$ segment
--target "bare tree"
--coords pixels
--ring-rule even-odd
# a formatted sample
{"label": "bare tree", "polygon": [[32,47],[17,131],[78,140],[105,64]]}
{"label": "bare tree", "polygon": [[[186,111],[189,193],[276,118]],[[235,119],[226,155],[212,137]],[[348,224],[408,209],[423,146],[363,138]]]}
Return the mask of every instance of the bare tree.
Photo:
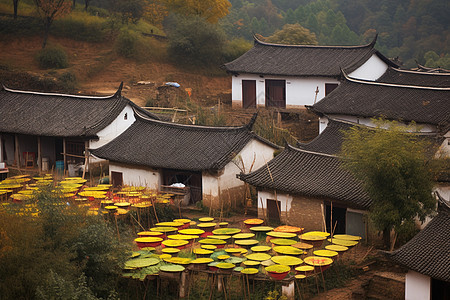
{"label": "bare tree", "polygon": [[42,48],[45,48],[48,38],[50,28],[53,22],[57,17],[62,16],[69,13],[71,9],[71,5],[70,0],[34,0],[40,17],[42,19],[44,27],[44,36]]}

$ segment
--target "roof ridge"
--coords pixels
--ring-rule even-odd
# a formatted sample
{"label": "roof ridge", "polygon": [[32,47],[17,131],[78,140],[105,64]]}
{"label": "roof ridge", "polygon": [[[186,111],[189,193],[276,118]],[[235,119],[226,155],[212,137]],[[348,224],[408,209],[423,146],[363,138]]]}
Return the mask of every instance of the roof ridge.
{"label": "roof ridge", "polygon": [[97,100],[104,99],[113,98],[119,95],[121,95],[117,93],[120,91],[118,91],[112,95],[104,96],[87,96],[81,95],[65,94],[59,93],[39,92],[31,91],[17,90],[9,88],[8,88],[4,85],[2,85],[3,90],[13,93],[32,94],[32,95],[53,96],[69,97],[74,98],[82,98],[95,99],[93,100],[99,99]]}
{"label": "roof ridge", "polygon": [[390,69],[397,72],[410,73],[419,75],[432,76],[450,76],[450,72],[443,73],[439,73],[423,72],[412,70],[407,70],[396,68],[389,67],[389,69]]}
{"label": "roof ridge", "polygon": [[301,152],[315,155],[328,157],[335,158],[339,158],[339,156],[335,155],[318,152],[301,149],[287,143],[285,149],[292,150],[297,152]]}
{"label": "roof ridge", "polygon": [[270,43],[259,40],[255,35],[253,37],[256,44],[264,45],[269,46],[285,47],[288,48],[290,47],[295,48],[311,48],[332,49],[351,49],[374,48],[375,43],[377,38],[377,34],[375,37],[370,43],[362,45],[347,46],[343,46],[321,45],[294,45],[282,44]]}
{"label": "roof ridge", "polygon": [[137,119],[144,121],[156,123],[173,127],[202,130],[214,130],[221,131],[234,130],[236,131],[241,130],[245,130],[249,132],[251,132],[251,125],[250,127],[248,126],[253,124],[251,123],[240,126],[211,126],[195,125],[183,124],[172,122],[168,122],[160,120],[151,119],[138,113],[134,107],[133,106],[133,110],[138,118]]}
{"label": "roof ridge", "polygon": [[341,71],[343,75],[346,80],[354,83],[367,84],[365,85],[383,86],[401,88],[410,88],[427,90],[446,91],[450,91],[450,87],[433,87],[427,86],[411,85],[407,85],[388,83],[358,79],[350,77],[345,71],[341,69]]}

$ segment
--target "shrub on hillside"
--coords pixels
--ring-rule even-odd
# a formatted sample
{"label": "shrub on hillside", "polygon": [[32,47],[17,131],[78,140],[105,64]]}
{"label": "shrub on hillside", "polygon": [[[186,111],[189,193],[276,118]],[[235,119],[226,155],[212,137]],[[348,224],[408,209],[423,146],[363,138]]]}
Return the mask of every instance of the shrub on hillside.
{"label": "shrub on hillside", "polygon": [[118,54],[126,58],[130,58],[135,60],[141,62],[145,61],[151,58],[156,59],[159,61],[162,61],[166,59],[166,52],[164,44],[150,37],[145,37],[141,35],[141,33],[131,29],[123,28],[116,39],[115,45],[115,49]]}
{"label": "shrub on hillside", "polygon": [[0,16],[0,34],[8,34],[28,36],[35,35],[39,33],[42,29],[42,24],[37,18],[27,17],[18,17],[18,19],[14,20],[10,17],[6,16]]}
{"label": "shrub on hillside", "polygon": [[52,29],[52,34],[63,37],[69,37],[76,40],[92,42],[101,42],[105,40],[107,36],[109,24],[105,18],[90,15],[85,12],[75,12],[61,19],[55,20],[55,25]]}
{"label": "shrub on hillside", "polygon": [[66,53],[64,49],[59,46],[51,45],[43,49],[38,52],[36,58],[39,64],[42,69],[47,69],[54,68],[59,69],[68,67],[68,58]]}
{"label": "shrub on hillside", "polygon": [[252,43],[248,41],[243,38],[237,38],[227,42],[224,48],[223,53],[224,61],[227,62],[233,61],[235,59],[239,57],[252,48]]}
{"label": "shrub on hillside", "polygon": [[72,91],[76,89],[78,84],[78,81],[76,75],[72,72],[68,71],[70,72],[65,72],[61,74],[58,78],[59,81],[64,88],[68,91]]}
{"label": "shrub on hillside", "polygon": [[222,53],[225,42],[225,34],[218,26],[209,23],[202,18],[197,16],[188,18],[180,15],[171,15],[169,22],[165,24],[168,31],[168,54],[175,62],[186,65],[200,65],[207,66],[220,64],[223,60]]}
{"label": "shrub on hillside", "polygon": [[126,58],[131,58],[136,56],[137,42],[138,44],[139,35],[135,32],[131,31],[124,29],[126,30],[121,30],[121,31],[116,40],[115,47],[118,54]]}

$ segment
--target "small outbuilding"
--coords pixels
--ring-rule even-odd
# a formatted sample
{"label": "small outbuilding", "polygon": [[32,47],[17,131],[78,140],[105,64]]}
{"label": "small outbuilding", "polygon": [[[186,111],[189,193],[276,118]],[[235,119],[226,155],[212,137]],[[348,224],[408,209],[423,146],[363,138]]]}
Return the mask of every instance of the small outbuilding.
{"label": "small outbuilding", "polygon": [[438,214],[417,235],[404,245],[397,250],[386,254],[391,260],[407,268],[405,288],[405,299],[412,300],[431,300],[450,299],[450,206],[449,202],[440,197],[439,201]]}
{"label": "small outbuilding", "polygon": [[88,96],[35,92],[10,89],[2,86],[0,90],[0,162],[6,162],[6,166],[14,166],[18,168],[37,168],[41,171],[48,171],[55,167],[64,170],[76,165],[88,165],[89,159],[89,153],[86,149],[99,147],[112,140],[128,128],[135,120],[135,111],[149,118],[159,118],[137,106],[133,102],[121,95],[122,83],[116,93],[109,96]]}
{"label": "small outbuilding", "polygon": [[90,150],[95,156],[109,160],[109,170],[113,185],[123,185],[144,186],[157,191],[172,186],[189,188],[190,192],[189,203],[203,201],[204,206],[210,206],[214,208],[229,208],[238,206],[244,203],[247,193],[246,185],[235,176],[240,172],[248,172],[260,167],[273,158],[273,154],[279,147],[253,133],[252,128],[256,115],[252,119],[247,125],[236,127],[218,127],[187,125],[165,122],[143,117],[136,115],[136,122],[114,140],[100,148]]}

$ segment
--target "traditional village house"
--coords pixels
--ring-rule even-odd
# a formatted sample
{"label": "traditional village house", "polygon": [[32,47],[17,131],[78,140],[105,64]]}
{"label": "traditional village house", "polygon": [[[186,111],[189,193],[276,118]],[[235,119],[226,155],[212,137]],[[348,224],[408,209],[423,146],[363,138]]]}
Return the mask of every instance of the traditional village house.
{"label": "traditional village house", "polygon": [[405,299],[412,300],[450,299],[450,293],[450,203],[439,196],[439,206],[437,216],[432,219],[422,231],[404,245],[395,251],[386,254],[392,261],[406,267],[408,271],[406,275],[405,290]]}
{"label": "traditional village house", "polygon": [[336,233],[344,233],[358,235],[363,237],[367,236],[366,212],[372,201],[364,190],[361,182],[355,179],[351,173],[343,169],[337,156],[328,154],[302,150],[287,144],[285,149],[272,160],[260,168],[247,174],[241,173],[238,178],[256,187],[258,191],[258,214],[260,218],[267,218],[271,220],[278,221],[305,228],[305,231],[316,230],[325,230],[325,225],[329,233],[333,228]]}
{"label": "traditional village house", "polygon": [[110,176],[114,185],[123,185],[145,186],[158,191],[174,184],[182,184],[190,189],[190,204],[202,200],[204,205],[216,208],[223,208],[227,209],[243,203],[247,191],[244,183],[235,177],[238,172],[248,172],[260,167],[272,158],[277,146],[261,138],[252,132],[252,128],[256,114],[250,123],[244,126],[236,127],[217,127],[186,125],[164,122],[142,117],[136,115],[136,122],[122,134],[106,145],[91,151],[95,156],[109,160]]}
{"label": "traditional village house", "polygon": [[126,98],[121,95],[122,84],[114,95],[102,97],[33,92],[9,89],[3,86],[0,91],[0,162],[5,162],[10,166],[14,165],[19,168],[34,168],[38,167],[40,171],[48,171],[56,166],[62,170],[78,164],[87,165],[89,159],[88,148],[96,148],[110,141],[127,129],[135,120],[134,110],[150,118],[158,118],[152,114],[142,109]]}
{"label": "traditional village house", "polygon": [[[341,149],[344,137],[344,132],[355,126],[366,127],[365,125],[353,123],[351,122],[329,118],[328,120],[327,127],[314,139],[308,143],[298,143],[297,147],[303,150],[328,154],[338,155]],[[420,139],[426,141],[429,146],[427,153],[428,158],[436,157],[436,151],[439,152],[446,138],[438,133],[416,132],[418,133],[413,133]],[[448,179],[443,176],[438,176],[434,189],[446,197],[450,197],[450,187],[448,183]],[[422,227],[430,220],[428,217],[425,223],[420,223]]]}
{"label": "traditional village house", "polygon": [[301,45],[289,45],[271,44],[260,41],[255,36],[254,47],[235,60],[224,65],[226,71],[232,75],[232,106],[236,108],[268,107],[289,108],[302,108],[306,105],[312,105],[327,95],[339,85],[340,69],[343,69],[353,77],[368,80],[376,80],[384,73],[389,66],[398,67],[374,48],[376,37],[370,44],[358,46],[323,46]]}
{"label": "traditional village house", "polygon": [[372,118],[383,117],[389,120],[396,120],[408,124],[414,121],[417,125],[417,130],[424,134],[437,135],[445,137],[438,154],[446,156],[450,155],[450,87],[449,82],[450,74],[434,74],[399,71],[391,69],[379,79],[384,82],[377,82],[354,79],[343,73],[343,80],[339,87],[332,93],[314,105],[309,108],[320,116],[319,133],[325,129],[329,118],[344,120],[373,127]]}

